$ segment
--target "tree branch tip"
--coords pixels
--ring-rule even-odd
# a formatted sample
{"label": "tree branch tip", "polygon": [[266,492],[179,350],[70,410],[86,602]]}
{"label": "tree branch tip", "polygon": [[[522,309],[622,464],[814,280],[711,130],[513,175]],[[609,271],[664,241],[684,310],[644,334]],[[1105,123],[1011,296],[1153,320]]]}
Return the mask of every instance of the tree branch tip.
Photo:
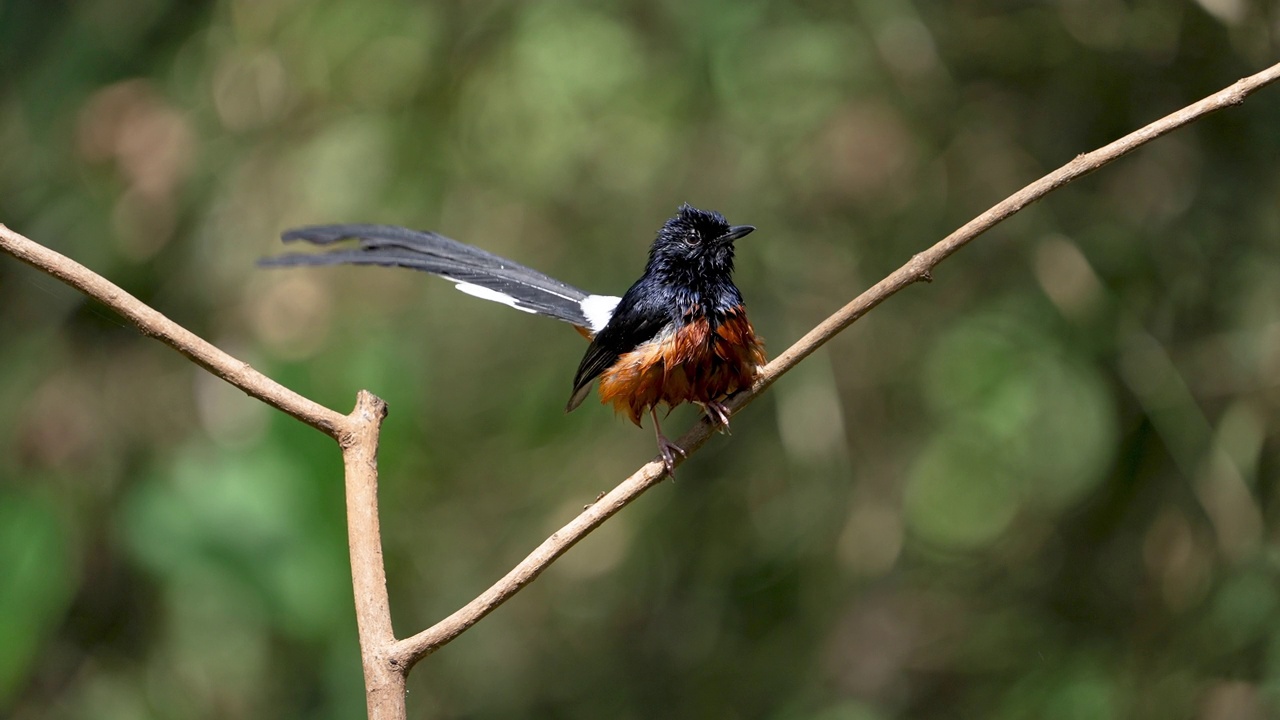
{"label": "tree branch tip", "polygon": [[357,404],[367,404],[373,406],[383,405],[385,408],[386,402],[381,398],[367,389],[360,389],[357,394]]}
{"label": "tree branch tip", "polygon": [[361,389],[357,394],[357,398],[354,409],[347,417],[353,421],[360,421],[362,416],[366,416],[379,423],[386,418],[389,413],[389,407],[385,400],[366,389]]}

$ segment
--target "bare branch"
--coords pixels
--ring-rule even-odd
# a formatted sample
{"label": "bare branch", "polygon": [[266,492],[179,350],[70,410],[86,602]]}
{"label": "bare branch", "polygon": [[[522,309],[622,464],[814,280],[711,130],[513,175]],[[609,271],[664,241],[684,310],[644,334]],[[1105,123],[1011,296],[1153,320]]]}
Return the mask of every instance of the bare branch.
{"label": "bare branch", "polygon": [[932,281],[932,269],[962,247],[991,228],[1049,193],[1126,155],[1143,145],[1215,111],[1241,103],[1252,93],[1280,79],[1280,63],[1263,71],[1238,81],[1229,87],[1162,118],[1095,151],[1079,155],[1071,161],[1018,191],[969,222],[911,260],[822,322],[770,363],[751,390],[751,394],[732,404],[735,410],[748,403],[764,389],[835,335],[899,290],[918,281]]}
{"label": "bare branch", "polygon": [[[378,523],[376,462],[377,438],[386,405],[365,391],[350,416],[344,416],[300,396],[202,340],[85,267],[0,225],[0,249],[80,290],[120,313],[147,335],[154,336],[227,382],[339,440],[347,472],[348,525],[359,631],[367,685],[370,717],[397,720],[406,716],[404,699],[405,677],[413,664],[462,633],[529,583],[574,544],[662,479],[662,461],[651,461],[546,540],[508,574],[474,600],[434,626],[405,640],[394,641]],[[1250,94],[1280,78],[1279,63],[1089,154],[1085,154],[1029,185],[920,254],[828,318],[765,367],[751,389],[730,399],[727,405],[731,414],[742,408],[821,345],[896,292],[918,281],[928,281],[935,266],[979,235],[1050,192],[1121,157],[1147,142],[1219,109],[1241,103]],[[680,439],[680,445],[691,453],[704,445],[714,428],[703,420]]]}
{"label": "bare branch", "polygon": [[378,485],[377,454],[381,424],[386,415],[386,403],[367,391],[360,391],[355,408],[347,418],[352,429],[339,439],[344,459],[348,537],[357,623],[365,681],[368,715],[371,720],[401,720],[406,717],[405,686],[408,668],[389,657],[387,651],[395,641],[392,625],[380,532],[377,490]]}
{"label": "bare branch", "polygon": [[[1222,108],[1242,103],[1247,96],[1280,78],[1279,63],[1092,152],[1084,154],[1015,193],[909,261],[818,325],[766,366],[751,389],[730,398],[726,405],[733,414],[764,392],[773,383],[827,341],[888,298],[914,282],[932,280],[932,271],[938,264],[979,235],[1054,190],[1116,160],[1148,142]],[[408,667],[461,634],[533,580],[569,548],[660,480],[663,467],[661,460],[654,459],[542,543],[502,579],[459,610],[425,630],[394,645],[390,655],[398,664]],[[678,444],[691,454],[703,445],[714,429],[704,418],[680,439]]]}
{"label": "bare branch", "polygon": [[114,310],[132,323],[145,335],[153,337],[170,346],[213,374],[258,399],[337,439],[347,423],[344,416],[288,389],[254,369],[247,363],[236,359],[159,313],[116,285],[71,259],[38,244],[0,224],[0,249],[35,268],[59,279]]}
{"label": "bare branch", "polygon": [[134,323],[144,335],[153,336],[248,394],[291,415],[337,439],[344,458],[349,542],[354,596],[370,718],[402,720],[406,712],[404,695],[407,667],[388,661],[387,650],[394,642],[379,527],[376,458],[381,423],[386,414],[385,402],[364,390],[360,392],[353,412],[346,417],[291,391],[215,347],[85,267],[0,225],[0,249],[86,293]]}

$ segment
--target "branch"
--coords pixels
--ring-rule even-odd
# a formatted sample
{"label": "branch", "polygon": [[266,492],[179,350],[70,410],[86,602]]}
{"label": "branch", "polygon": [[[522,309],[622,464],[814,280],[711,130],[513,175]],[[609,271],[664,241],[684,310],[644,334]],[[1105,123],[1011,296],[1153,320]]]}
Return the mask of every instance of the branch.
{"label": "branch", "polygon": [[1147,125],[1097,150],[1079,155],[1071,161],[1023,188],[972,220],[911,260],[822,322],[770,363],[750,391],[740,401],[729,403],[734,411],[746,405],[771,384],[831,338],[901,289],[918,281],[930,282],[932,269],[969,242],[1049,193],[1126,155],[1143,145],[1218,110],[1243,103],[1249,95],[1280,79],[1280,64],[1276,64],[1203,99]]}
{"label": "branch", "polygon": [[154,337],[220,378],[267,404],[273,406],[336,439],[345,428],[346,417],[288,389],[254,369],[247,363],[234,358],[143,303],[116,285],[71,259],[40,245],[0,224],[0,249],[33,267],[59,279],[112,309],[131,322],[145,335]]}
{"label": "branch", "polygon": [[[1151,141],[1217,110],[1242,103],[1250,94],[1280,79],[1279,63],[1096,150],[1076,157],[1069,163],[1026,186],[921,253],[819,324],[763,368],[753,387],[730,398],[726,404],[731,415],[746,406],[782,376],[841,331],[888,298],[917,281],[931,282],[933,268],[978,236],[1045,195],[1124,156]],[[390,653],[394,663],[407,668],[457,637],[536,578],[542,571],[586,535],[662,479],[662,461],[655,458],[551,536],[506,575],[474,600],[428,629],[394,644]],[[705,418],[685,434],[678,443],[690,455],[704,444],[715,429]]]}
{"label": "branch", "polygon": [[[405,718],[404,690],[407,673],[416,662],[462,633],[529,583],[574,544],[662,479],[662,461],[652,460],[545,541],[509,573],[470,603],[430,628],[404,640],[394,641],[378,523],[376,462],[377,438],[386,405],[365,391],[350,416],[345,416],[300,396],[202,340],[87,268],[0,225],[0,249],[86,293],[134,323],[145,335],[153,336],[248,394],[334,437],[342,447],[347,476],[348,524],[356,608],[371,718]],[[1279,63],[1089,154],[1085,154],[1029,185],[920,254],[821,323],[764,368],[752,388],[731,398],[727,404],[731,415],[741,409],[821,345],[889,297],[916,281],[929,281],[934,267],[974,238],[1050,192],[1125,155],[1144,144],[1216,110],[1243,102],[1248,95],[1280,78]],[[705,444],[714,428],[704,420],[689,430],[679,442],[690,454]]]}
{"label": "branch", "polygon": [[366,688],[366,700],[370,720],[398,720],[406,716],[405,696],[407,671],[386,655],[394,640],[379,525],[377,489],[378,485],[377,456],[380,428],[387,411],[386,404],[379,398],[363,389],[358,395],[356,407],[346,419],[351,423],[351,431],[340,439],[344,459],[348,536],[357,623]]}
{"label": "branch", "polygon": [[156,338],[249,395],[283,411],[333,437],[342,448],[346,477],[348,529],[354,596],[370,718],[399,720],[407,716],[404,695],[406,671],[387,661],[386,650],[395,640],[392,630],[378,519],[376,454],[380,427],[387,410],[382,400],[362,390],[355,408],[347,417],[291,391],[205,341],[87,268],[0,225],[0,249],[84,292],[129,320],[144,334]]}

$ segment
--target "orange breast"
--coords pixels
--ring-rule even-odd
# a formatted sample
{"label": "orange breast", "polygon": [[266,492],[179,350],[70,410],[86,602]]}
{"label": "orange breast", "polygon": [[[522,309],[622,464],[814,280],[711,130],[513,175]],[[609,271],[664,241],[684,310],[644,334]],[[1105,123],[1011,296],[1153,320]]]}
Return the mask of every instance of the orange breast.
{"label": "orange breast", "polygon": [[763,343],[756,335],[743,310],[739,309],[722,320],[713,331],[705,317],[693,320],[671,335],[657,339],[621,356],[599,379],[599,391],[602,403],[613,403],[616,412],[626,410],[632,421],[638,425],[643,414],[658,404],[674,407],[685,402],[703,402],[720,399],[750,385],[759,367],[765,363]]}

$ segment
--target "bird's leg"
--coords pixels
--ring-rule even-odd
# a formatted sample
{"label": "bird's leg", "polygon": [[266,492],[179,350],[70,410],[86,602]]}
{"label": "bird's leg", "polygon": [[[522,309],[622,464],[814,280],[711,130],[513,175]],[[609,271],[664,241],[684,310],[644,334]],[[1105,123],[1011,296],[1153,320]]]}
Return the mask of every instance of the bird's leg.
{"label": "bird's leg", "polygon": [[656,407],[650,407],[650,413],[653,420],[658,448],[666,469],[667,474],[674,478],[675,454],[677,453],[682,457],[686,457],[686,451],[667,438],[662,432],[656,412]]}
{"label": "bird's leg", "polygon": [[731,434],[730,429],[728,408],[721,402],[714,400],[709,400],[703,403],[700,403],[709,420],[714,424],[720,424],[720,432],[727,434]]}

